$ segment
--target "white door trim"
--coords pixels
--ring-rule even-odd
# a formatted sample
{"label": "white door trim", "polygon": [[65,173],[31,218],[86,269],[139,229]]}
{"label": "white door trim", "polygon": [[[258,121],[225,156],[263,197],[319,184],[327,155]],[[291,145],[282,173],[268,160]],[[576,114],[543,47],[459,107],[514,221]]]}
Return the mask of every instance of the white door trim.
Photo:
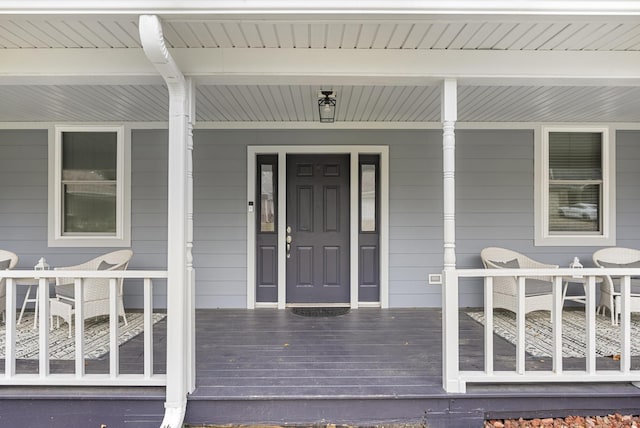
{"label": "white door trim", "polygon": [[[278,154],[278,189],[280,195],[285,195],[286,183],[286,154],[349,154],[351,161],[350,201],[350,282],[351,308],[362,306],[376,306],[388,309],[389,303],[388,270],[389,258],[389,146],[354,145],[336,146],[295,146],[247,146],[247,208],[253,201],[256,208],[255,199],[257,174],[256,167],[256,157],[261,154]],[[358,154],[380,154],[380,301],[375,303],[358,301],[358,269],[359,265],[358,254],[358,191],[359,187]],[[247,308],[252,309],[256,307],[276,307],[283,310],[286,305],[286,256],[283,251],[278,251],[278,303],[256,303],[256,210],[247,209]],[[278,215],[278,248],[283,249],[285,244],[286,215]],[[286,197],[278,197],[278,213],[286,213]]]}

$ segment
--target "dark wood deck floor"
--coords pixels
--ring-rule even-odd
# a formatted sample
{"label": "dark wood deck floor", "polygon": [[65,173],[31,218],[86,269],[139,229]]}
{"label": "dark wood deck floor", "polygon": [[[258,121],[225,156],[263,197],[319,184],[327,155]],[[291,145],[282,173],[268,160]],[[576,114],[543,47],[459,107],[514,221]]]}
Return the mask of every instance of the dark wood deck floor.
{"label": "dark wood deck floor", "polygon": [[[400,423],[424,424],[430,427],[480,427],[485,418],[515,416],[563,416],[570,414],[596,415],[617,411],[637,414],[640,410],[640,390],[629,384],[470,385],[466,394],[448,394],[442,388],[442,348],[441,311],[437,309],[358,309],[338,317],[319,318],[298,316],[287,310],[216,310],[197,310],[197,388],[189,398],[185,422],[194,426],[205,424],[270,424],[307,425],[327,423],[361,425]],[[98,426],[104,422],[108,426],[157,427],[162,419],[164,388],[14,388],[0,388],[0,426]],[[462,370],[481,369],[483,360],[483,327],[461,312],[460,319],[460,356]],[[121,346],[121,372],[139,369],[142,357],[142,335]],[[496,370],[515,366],[514,346],[496,336],[494,342]],[[156,365],[164,365],[166,347],[173,348],[166,340],[164,323],[154,328]],[[528,356],[527,370],[549,369],[551,359]],[[87,371],[103,372],[108,366],[108,355],[101,360],[87,361]],[[584,359],[564,360],[565,370],[584,369]],[[53,361],[52,371],[72,371],[71,363]],[[616,369],[618,363],[610,359],[598,359],[598,367]],[[35,360],[19,362],[25,371],[35,370]],[[640,358],[633,358],[634,368],[640,367]]]}
{"label": "dark wood deck floor", "polygon": [[[291,310],[207,310],[197,312],[197,389],[190,398],[186,421],[190,423],[279,423],[300,424],[327,421],[338,423],[364,424],[396,422],[423,422],[433,426],[477,426],[485,417],[517,415],[547,416],[567,414],[577,411],[595,414],[616,410],[627,411],[640,408],[640,390],[627,384],[587,385],[555,385],[469,386],[467,394],[447,394],[442,388],[442,346],[441,311],[436,309],[359,309],[342,316],[319,318],[297,316]],[[481,369],[483,360],[483,331],[481,325],[461,312],[460,321],[461,339],[460,354],[462,370]],[[515,367],[514,346],[495,336],[496,370]],[[549,369],[552,359],[527,357],[527,370]],[[565,370],[584,369],[584,360],[574,358],[564,360]],[[610,359],[599,359],[597,366],[615,369],[618,363]]]}

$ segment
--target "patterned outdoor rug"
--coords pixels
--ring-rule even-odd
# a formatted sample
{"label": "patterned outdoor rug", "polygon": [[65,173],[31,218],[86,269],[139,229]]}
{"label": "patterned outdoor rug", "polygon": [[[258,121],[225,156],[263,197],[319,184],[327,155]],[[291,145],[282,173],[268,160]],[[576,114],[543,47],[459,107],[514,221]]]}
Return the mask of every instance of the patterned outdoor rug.
{"label": "patterned outdoor rug", "polygon": [[[536,311],[527,314],[525,325],[525,351],[534,357],[548,357],[552,356],[553,342],[549,311]],[[563,310],[563,357],[585,357],[586,335],[585,328],[585,313],[581,310]],[[596,320],[596,356],[603,357],[620,354],[620,327],[611,325],[610,318],[597,315]],[[514,345],[516,338],[516,326],[515,313],[497,309],[494,313],[494,332]],[[640,342],[636,339],[640,337],[640,314],[632,313],[631,320],[631,352],[634,357],[640,355]],[[467,315],[476,321],[484,325],[484,313],[480,311],[467,311]]]}
{"label": "patterned outdoor rug", "polygon": [[[99,359],[109,352],[109,317],[96,317],[85,321],[85,359]],[[16,359],[39,359],[38,329],[33,329],[33,312],[25,314],[16,331]],[[54,320],[54,328],[50,333],[50,360],[75,360],[75,337],[68,338],[68,325],[61,322],[60,328],[55,328]],[[143,332],[144,328],[143,314],[138,312],[127,313],[128,326],[121,321],[119,325],[119,346]],[[0,359],[5,357],[5,323],[0,326]],[[153,324],[165,319],[166,315],[161,313],[153,313]]]}

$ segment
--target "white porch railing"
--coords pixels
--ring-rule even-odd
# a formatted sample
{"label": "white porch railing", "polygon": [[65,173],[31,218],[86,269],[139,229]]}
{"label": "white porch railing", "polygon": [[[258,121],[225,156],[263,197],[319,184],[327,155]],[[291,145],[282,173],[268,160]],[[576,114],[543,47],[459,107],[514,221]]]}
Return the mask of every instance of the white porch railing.
{"label": "white porch railing", "polygon": [[[580,269],[562,268],[557,269],[482,269],[445,271],[443,289],[444,299],[450,303],[443,307],[443,349],[444,355],[443,386],[449,392],[466,392],[466,383],[515,383],[582,382],[640,382],[640,370],[631,370],[631,349],[630,278],[640,276],[640,269],[610,269],[590,268]],[[553,342],[552,353],[552,368],[548,370],[527,371],[525,364],[525,316],[524,281],[527,276],[546,276],[553,277],[553,305],[551,309],[551,318]],[[461,371],[459,355],[460,332],[458,323],[459,305],[451,302],[458,302],[458,278],[481,278],[484,282],[484,302],[485,314],[484,337],[484,370],[472,371]],[[596,366],[596,277],[602,277],[603,272],[621,278],[621,302],[620,337],[621,349],[619,370],[598,370]],[[563,303],[562,292],[563,280],[578,274],[586,279],[585,326],[586,331],[585,370],[563,370],[562,345],[562,315]],[[494,371],[494,320],[493,309],[493,277],[511,276],[518,278],[518,288],[516,320],[515,370],[507,371]]]}
{"label": "white porch railing", "polygon": [[[166,386],[166,374],[154,374],[153,347],[153,331],[154,327],[153,314],[154,279],[167,279],[167,271],[59,271],[53,270],[39,271],[0,270],[0,278],[6,278],[6,309],[5,320],[6,334],[4,354],[5,368],[3,377],[0,373],[0,385],[133,386]],[[54,284],[56,278],[66,278],[75,279],[75,295],[82,297],[83,279],[90,278],[109,278],[109,364],[108,373],[93,374],[85,372],[84,322],[75,322],[76,316],[82,320],[81,306],[75,307],[74,324],[75,363],[73,372],[51,373],[50,342],[50,284]],[[143,293],[144,356],[143,367],[139,374],[120,374],[119,323],[117,296],[117,278],[124,278],[124,290],[129,290],[133,287],[142,287]],[[16,342],[16,299],[18,287],[16,281],[25,278],[38,278],[38,294],[47,298],[39,298],[38,329],[39,353],[37,373],[17,373]],[[125,281],[131,279],[138,281]]]}

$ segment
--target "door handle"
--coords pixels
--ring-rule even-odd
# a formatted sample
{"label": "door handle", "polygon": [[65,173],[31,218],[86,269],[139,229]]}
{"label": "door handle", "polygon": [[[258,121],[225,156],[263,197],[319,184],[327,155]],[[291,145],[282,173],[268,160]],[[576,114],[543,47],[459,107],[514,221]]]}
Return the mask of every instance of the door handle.
{"label": "door handle", "polygon": [[286,257],[289,258],[290,258],[291,254],[291,245],[292,241],[291,230],[292,230],[290,226],[287,226],[286,232],[287,230],[286,241]]}

